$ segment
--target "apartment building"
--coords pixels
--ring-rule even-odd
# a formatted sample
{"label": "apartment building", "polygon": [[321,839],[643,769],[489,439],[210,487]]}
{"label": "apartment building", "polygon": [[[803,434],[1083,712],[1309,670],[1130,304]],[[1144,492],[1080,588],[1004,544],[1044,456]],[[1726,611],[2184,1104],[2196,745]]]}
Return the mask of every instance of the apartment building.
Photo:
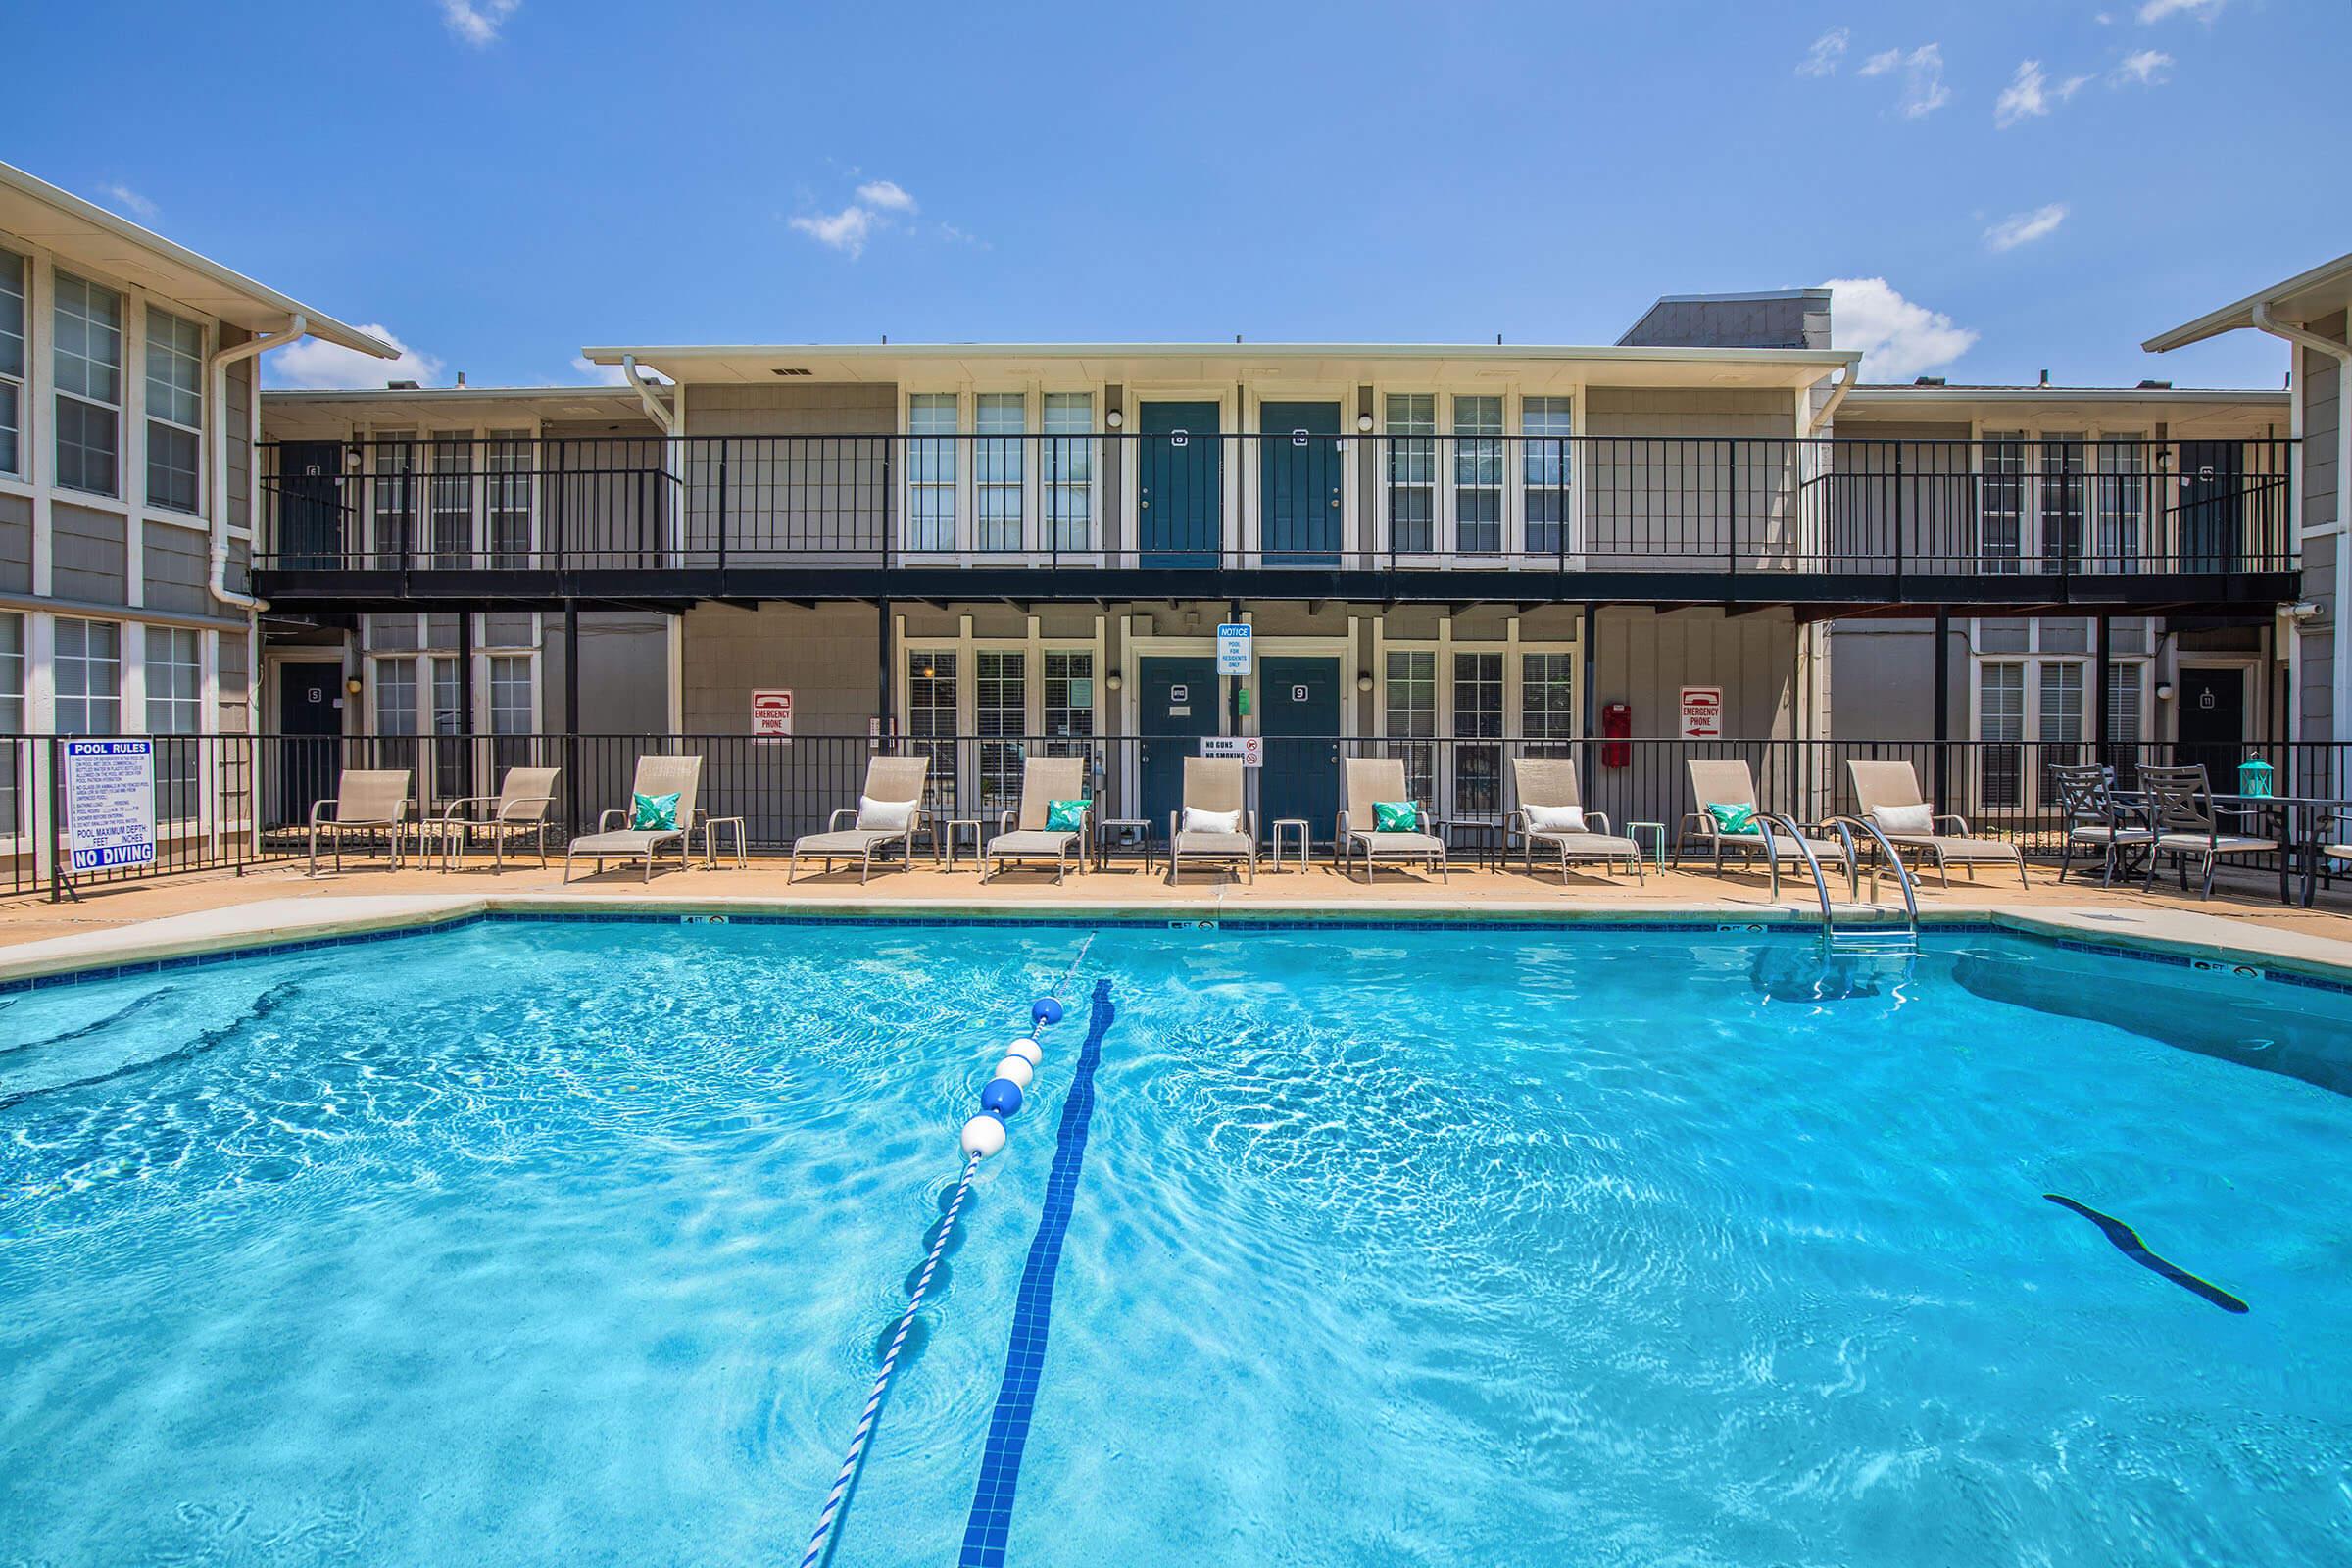
{"label": "apartment building", "polygon": [[[218,760],[194,737],[249,733],[259,647],[251,574],[258,498],[256,365],[260,354],[308,335],[386,359],[395,352],[377,339],[20,171],[0,164],[0,734],[148,734],[191,739],[158,748],[158,804],[168,834],[243,818],[242,778],[219,777]],[[0,773],[0,859],[26,836],[42,808],[24,748]]]}
{"label": "apartment building", "polygon": [[[2277,607],[2301,589],[2287,492],[2293,446],[2282,394],[1855,386],[1856,355],[1830,348],[1828,295],[1807,291],[1664,299],[1617,345],[1140,344],[609,346],[586,355],[628,375],[621,388],[271,395],[263,401],[273,528],[258,567],[278,608],[318,618],[311,636],[271,641],[272,667],[334,662],[363,693],[344,724],[416,739],[423,764],[476,776],[489,761],[447,737],[623,729],[747,737],[788,692],[795,734],[940,743],[948,807],[976,815],[1010,796],[1024,744],[1090,744],[1126,813],[1164,818],[1180,759],[1207,735],[1257,738],[1259,815],[1330,822],[1340,748],[1376,742],[1406,757],[1416,787],[1451,818],[1499,814],[1509,747],[1697,734],[1790,740],[1845,733],[1936,737],[2168,732],[2164,688],[2209,651],[2268,667]],[[1250,672],[1218,672],[1217,627],[1251,627]],[[2081,705],[2081,681],[2104,664],[2119,708]],[[1943,685],[1934,682],[1936,617],[1949,629]],[[2243,738],[2264,737],[2270,708],[2252,703]]]}

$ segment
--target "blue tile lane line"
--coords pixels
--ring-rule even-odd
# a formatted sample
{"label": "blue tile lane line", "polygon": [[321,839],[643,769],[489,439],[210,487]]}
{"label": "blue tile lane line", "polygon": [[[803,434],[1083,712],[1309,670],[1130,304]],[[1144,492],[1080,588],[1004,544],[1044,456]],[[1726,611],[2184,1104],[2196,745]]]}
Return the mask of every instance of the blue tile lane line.
{"label": "blue tile lane line", "polygon": [[1073,1209],[1095,1100],[1094,1080],[1102,1042],[1115,1014],[1107,980],[1099,980],[1095,987],[1088,1034],[1076,1064],[1065,1100],[1038,1230],[1024,1265],[1014,1310],[1004,1376],[987,1434],[980,1473],[958,1559],[958,1568],[1001,1568],[1004,1558],[1019,1469],[1044,1365],[1053,1292],[1064,1237]]}

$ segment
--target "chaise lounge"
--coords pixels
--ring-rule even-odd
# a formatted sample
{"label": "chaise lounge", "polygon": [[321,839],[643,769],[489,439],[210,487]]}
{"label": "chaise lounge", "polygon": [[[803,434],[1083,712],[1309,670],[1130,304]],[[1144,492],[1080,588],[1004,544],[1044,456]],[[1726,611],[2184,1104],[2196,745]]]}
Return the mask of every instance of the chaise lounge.
{"label": "chaise lounge", "polygon": [[2022,850],[2013,842],[1970,835],[1967,819],[1951,812],[1938,815],[1923,794],[1913,764],[1904,760],[1849,760],[1848,768],[1859,810],[1899,853],[1912,851],[1934,858],[1942,885],[1948,888],[1950,864],[1964,864],[1973,882],[1975,864],[1984,863],[2014,865],[2023,885],[2030,885]]}
{"label": "chaise lounge", "polygon": [[1738,850],[1748,864],[1760,854],[1771,876],[1773,897],[1778,897],[1779,867],[1783,860],[1804,861],[1808,850],[1816,862],[1834,861],[1851,873],[1852,863],[1847,847],[1841,842],[1808,836],[1794,840],[1784,832],[1767,832],[1749,764],[1744,760],[1690,760],[1686,763],[1696,808],[1686,814],[1677,835],[1675,855],[1678,865],[1688,842],[1694,838],[1710,850],[1714,871],[1721,873],[1726,849]]}
{"label": "chaise lounge", "polygon": [[[877,756],[870,758],[864,787],[857,807],[834,809],[825,832],[796,839],[788,868],[788,885],[797,875],[798,861],[805,856],[814,856],[828,872],[836,859],[858,859],[861,886],[869,879],[876,853],[894,842],[901,847],[903,867],[911,868],[912,843],[923,822],[923,800],[930,760],[927,754],[908,756]],[[850,827],[840,826],[844,814],[854,818]]]}
{"label": "chaise lounge", "polygon": [[1240,758],[1183,758],[1182,806],[1170,814],[1170,885],[1178,881],[1187,859],[1245,863],[1250,881],[1253,881],[1257,846],[1244,797],[1245,785],[1244,765]]}
{"label": "chaise lounge", "polygon": [[1525,866],[1532,872],[1537,848],[1558,856],[1563,885],[1567,880],[1571,860],[1600,861],[1606,869],[1622,859],[1635,871],[1638,883],[1643,881],[1641,847],[1633,838],[1613,835],[1607,814],[1582,808],[1581,784],[1577,763],[1571,759],[1516,757],[1512,760],[1518,806],[1506,823],[1506,832],[1520,837]]}
{"label": "chaise lounge", "polygon": [[[703,760],[700,756],[648,755],[638,758],[632,784],[632,801],[627,810],[608,809],[600,815],[598,832],[573,839],[566,847],[564,881],[569,882],[573,860],[581,856],[594,858],[597,873],[602,873],[605,858],[644,858],[646,882],[650,882],[661,850],[674,844],[678,852],[681,870],[687,865],[689,841],[695,818]],[[616,828],[615,819],[629,824]]]}
{"label": "chaise lounge", "polygon": [[1344,760],[1346,808],[1339,814],[1335,838],[1343,871],[1351,878],[1354,859],[1361,855],[1370,884],[1381,860],[1407,863],[1417,861],[1440,872],[1442,881],[1449,878],[1445,841],[1423,829],[1430,818],[1426,804],[1413,800],[1408,793],[1403,760],[1392,758],[1350,758]]}
{"label": "chaise lounge", "polygon": [[1063,881],[1073,853],[1084,871],[1086,837],[1092,807],[1085,793],[1085,757],[1032,757],[1025,759],[1019,811],[1004,813],[1000,833],[988,841],[981,853],[981,879],[984,883],[1005,861],[1054,859],[1057,885]]}

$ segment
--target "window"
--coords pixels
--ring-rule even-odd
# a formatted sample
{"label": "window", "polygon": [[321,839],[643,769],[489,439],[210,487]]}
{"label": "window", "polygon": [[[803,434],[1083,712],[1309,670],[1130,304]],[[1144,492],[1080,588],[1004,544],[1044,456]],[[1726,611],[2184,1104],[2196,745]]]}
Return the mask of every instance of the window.
{"label": "window", "polygon": [[1456,549],[1465,553],[1493,553],[1502,548],[1502,491],[1504,457],[1502,434],[1502,399],[1497,395],[1454,397],[1454,497]]}
{"label": "window", "polygon": [[979,535],[976,547],[985,552],[1016,552],[1022,547],[1025,440],[1025,395],[1020,393],[982,393],[976,398],[975,493]]}
{"label": "window", "polygon": [[531,761],[529,738],[534,728],[532,660],[526,655],[500,655],[489,658],[490,723],[494,767],[502,773],[507,768],[526,764]]}
{"label": "window", "polygon": [[200,741],[173,737],[196,737],[200,728],[201,693],[201,633],[191,629],[152,626],[145,628],[145,725],[155,740],[154,770],[158,820],[186,822],[197,814]]}
{"label": "window", "polygon": [[2144,532],[2143,522],[2148,493],[2146,482],[2146,448],[2137,436],[2103,439],[2096,445],[2098,474],[2092,503],[2097,520],[2090,570],[2125,573],[2138,569]]}
{"label": "window", "polygon": [[416,464],[416,445],[411,434],[402,432],[378,436],[373,443],[370,480],[374,564],[380,570],[404,567],[415,545],[415,522],[417,507],[415,476]]}
{"label": "window", "polygon": [[2023,807],[2023,742],[2025,738],[2025,671],[2023,663],[1985,662],[1979,666],[1980,805],[1983,808],[2015,810]]}
{"label": "window", "polygon": [[952,650],[915,650],[908,651],[907,734],[914,750],[928,755],[931,760],[927,780],[930,808],[937,814],[953,817],[956,783],[955,740],[958,724],[957,654]]}
{"label": "window", "polygon": [[1046,393],[1044,403],[1044,431],[1049,438],[1042,455],[1045,510],[1051,548],[1059,551],[1093,550],[1094,414],[1092,393]]}
{"label": "window", "polygon": [[1456,652],[1453,683],[1454,752],[1454,814],[1467,817],[1500,815],[1501,809],[1504,659],[1502,652]]}
{"label": "window", "polygon": [[147,312],[146,371],[147,453],[147,499],[150,506],[191,514],[199,512],[204,333],[199,324],[151,306]]}
{"label": "window", "polygon": [[121,627],[116,623],[60,617],[55,623],[55,651],[53,668],[56,692],[54,732],[63,735],[114,735],[121,730]]}
{"label": "window", "polygon": [[2055,766],[2078,764],[2083,760],[2085,665],[2079,662],[2043,662],[2039,667],[2039,707],[2038,721],[2040,800],[2058,799],[2047,769]]}
{"label": "window", "polygon": [[[1043,655],[1045,735],[1057,739],[1091,737],[1095,734],[1094,689],[1094,656],[1091,650],[1048,651]],[[1059,755],[1067,755],[1085,748],[1048,748]]]}
{"label": "window", "polygon": [[57,483],[64,487],[109,496],[118,494],[119,422],[122,398],[122,301],[119,295],[66,272],[54,275],[53,355],[57,416]]}
{"label": "window", "polygon": [[1429,394],[1391,394],[1386,397],[1387,475],[1390,540],[1392,550],[1400,553],[1428,553],[1435,549],[1435,488],[1437,462],[1435,397]]}
{"label": "window", "polygon": [[22,802],[18,774],[24,763],[24,750],[11,740],[24,732],[25,621],[22,614],[0,613],[0,838],[23,835],[28,826],[20,816]]}
{"label": "window", "polygon": [[[1522,655],[1522,734],[1530,743],[1566,742],[1576,737],[1576,716],[1574,697],[1576,656],[1566,653],[1529,653]],[[1532,744],[1526,749],[1530,755],[1567,755],[1567,746]]]}
{"label": "window", "polygon": [[25,308],[26,263],[23,257],[0,249],[0,473],[21,474],[22,396],[25,368]]}
{"label": "window", "polygon": [[1982,449],[1980,550],[1991,562],[2015,562],[2021,551],[2025,476],[2027,462],[2023,435],[2016,432],[1986,432]]}
{"label": "window", "polygon": [[470,564],[473,514],[472,442],[470,432],[435,431],[430,444],[430,474],[427,484],[429,527],[434,566],[459,569]]}
{"label": "window", "polygon": [[1565,551],[1568,544],[1571,414],[1568,397],[1528,397],[1523,404],[1523,466],[1528,553],[1556,554]]}
{"label": "window", "polygon": [[2084,445],[2081,433],[2045,435],[2040,448],[2039,505],[2042,553],[2050,569],[2080,559],[2083,550],[2084,500]]}
{"label": "window", "polygon": [[1391,650],[1386,653],[1384,732],[1392,741],[1389,752],[1404,760],[1408,792],[1415,801],[1434,803],[1436,791],[1435,743],[1438,727],[1437,654],[1430,650]]}
{"label": "window", "polygon": [[1019,739],[1026,734],[1026,652],[991,650],[975,654],[975,734],[981,738],[979,757],[982,814],[989,816],[1018,807],[1024,750]]}
{"label": "window", "polygon": [[957,395],[923,393],[908,396],[908,451],[909,500],[906,547],[914,550],[943,551],[956,549],[957,465],[956,460]]}
{"label": "window", "polygon": [[379,659],[374,665],[375,733],[379,739],[374,762],[380,766],[414,769],[416,754],[415,738],[419,732],[417,667],[415,658]]}
{"label": "window", "polygon": [[2142,736],[2142,695],[2145,665],[2138,662],[2110,663],[2107,699],[2108,750],[2104,760],[2116,768],[2119,785],[2125,788],[2135,787]]}
{"label": "window", "polygon": [[527,432],[516,430],[492,430],[486,452],[486,504],[488,512],[489,545],[496,566],[519,566],[531,550],[534,447]]}
{"label": "window", "polygon": [[453,657],[437,657],[430,660],[433,709],[433,777],[430,787],[436,800],[446,800],[467,793],[464,769],[466,743],[461,737],[464,730],[470,728],[469,717],[465,711],[465,694],[460,677],[459,661]]}

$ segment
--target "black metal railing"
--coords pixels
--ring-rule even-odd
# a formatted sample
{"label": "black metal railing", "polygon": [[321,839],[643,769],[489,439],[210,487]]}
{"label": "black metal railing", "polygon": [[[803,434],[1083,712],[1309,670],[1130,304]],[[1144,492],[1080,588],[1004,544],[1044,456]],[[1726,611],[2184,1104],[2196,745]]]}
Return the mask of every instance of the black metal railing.
{"label": "black metal railing", "polygon": [[2295,442],[2272,438],[2205,441],[1317,434],[1289,436],[1110,433],[1000,436],[880,435],[552,439],[445,438],[264,444],[262,570],[285,573],[686,569],[767,566],[1463,569],[1995,577],[2286,573],[2300,564],[2289,506]]}
{"label": "black metal railing", "polygon": [[[312,804],[332,796],[344,768],[399,768],[411,773],[412,816],[435,819],[454,797],[496,794],[509,767],[559,768],[548,837],[553,845],[629,803],[635,767],[648,755],[703,757],[698,807],[707,815],[742,818],[753,851],[777,852],[858,800],[869,760],[880,752],[925,754],[932,761],[926,804],[938,834],[952,821],[977,822],[984,838],[1018,805],[1023,762],[1030,756],[1081,756],[1099,818],[1145,822],[1163,841],[1186,757],[1202,753],[1200,737],[917,736],[879,742],[864,736],[534,734],[479,736],[155,736],[156,854],[154,863],[76,873],[66,851],[70,796],[57,738],[0,736],[0,892],[52,894],[189,871],[239,872],[303,857]],[[1302,819],[1316,844],[1332,839],[1345,758],[1394,758],[1402,763],[1408,793],[1476,848],[1517,804],[1511,759],[1561,756],[1579,761],[1585,803],[1617,825],[1653,824],[1671,848],[1687,815],[1699,809],[1687,765],[1693,760],[1745,761],[1762,807],[1812,822],[1857,811],[1848,761],[1907,760],[1928,799],[1966,818],[1970,832],[2011,840],[2036,856],[2059,851],[2069,828],[2053,769],[2103,759],[2128,790],[2142,766],[2204,762],[2219,791],[2235,790],[2245,761],[2268,763],[2274,793],[2352,797],[2352,742],[2214,749],[2165,743],[1980,742],[1263,736],[1247,790],[1261,837],[1281,818]],[[2331,843],[2352,835],[2352,817],[2319,824],[2332,827]]]}

